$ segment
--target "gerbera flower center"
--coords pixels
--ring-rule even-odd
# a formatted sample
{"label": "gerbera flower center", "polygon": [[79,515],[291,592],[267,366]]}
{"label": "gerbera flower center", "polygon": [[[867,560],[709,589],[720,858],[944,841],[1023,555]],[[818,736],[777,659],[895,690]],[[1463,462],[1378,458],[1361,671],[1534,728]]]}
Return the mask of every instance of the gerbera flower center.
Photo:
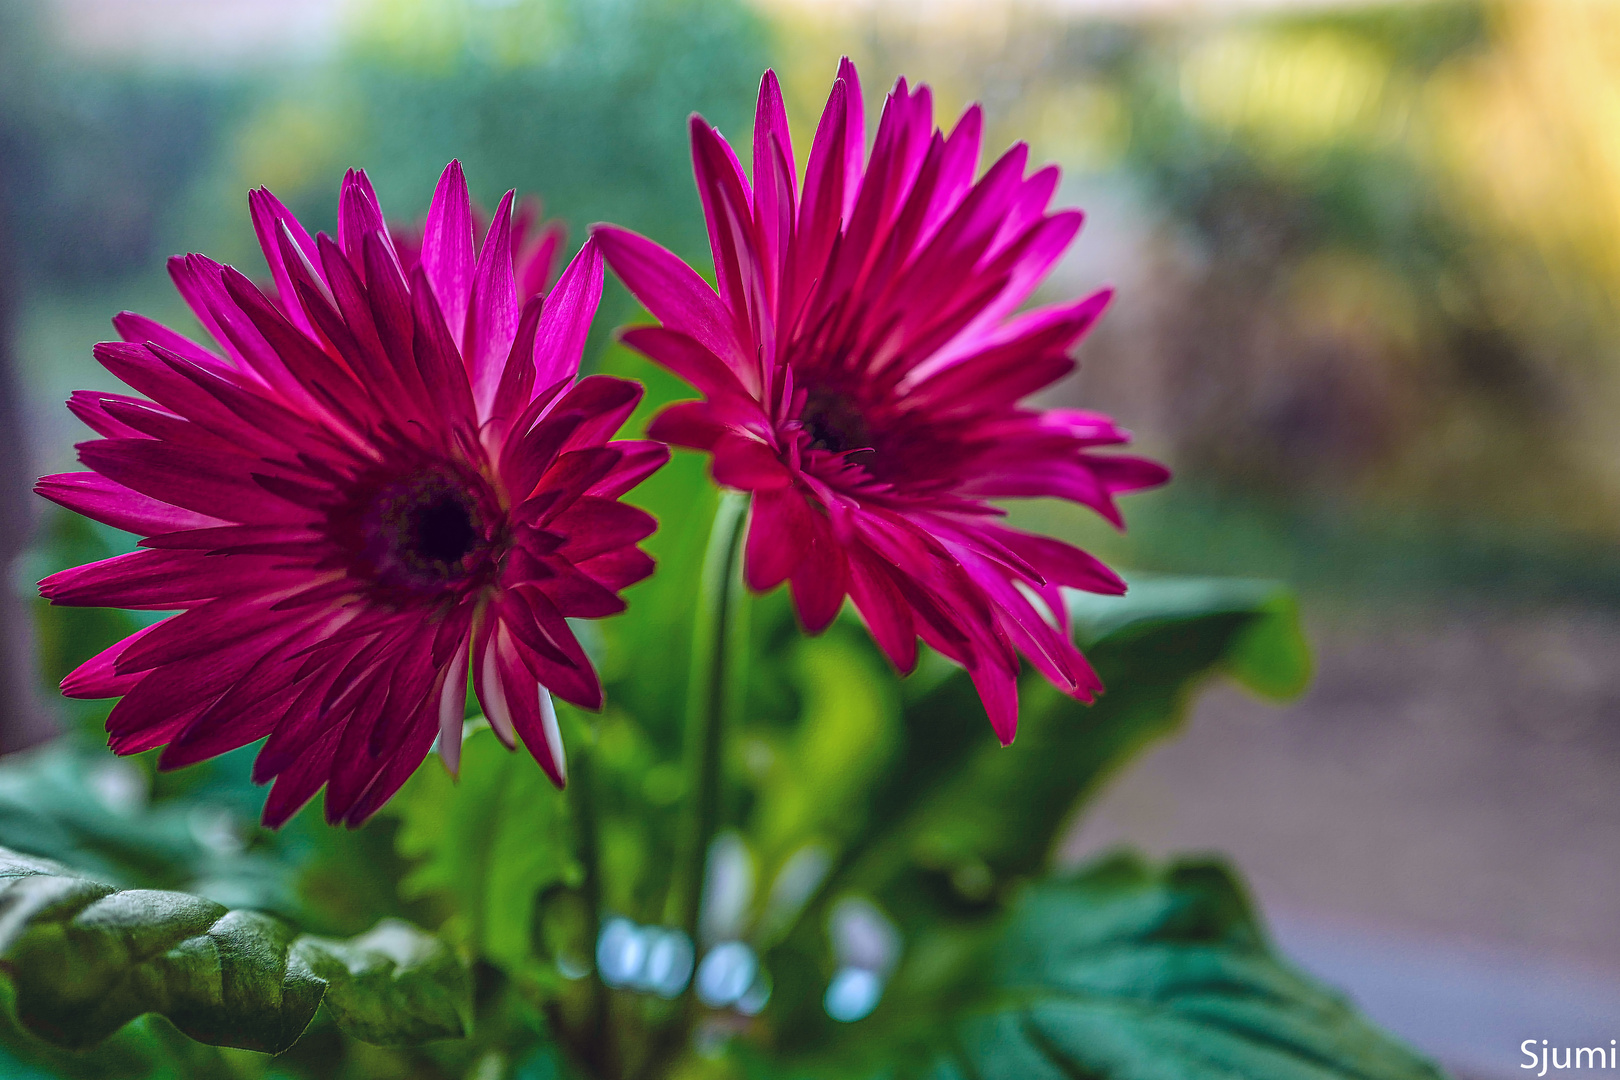
{"label": "gerbera flower center", "polygon": [[379,494],[377,509],[378,536],[389,558],[414,574],[440,578],[447,582],[463,575],[467,568],[467,558],[478,546],[481,538],[476,504],[462,485],[440,471],[430,471],[386,487]]}
{"label": "gerbera flower center", "polygon": [[351,573],[387,590],[401,590],[414,597],[473,586],[493,567],[498,528],[498,511],[482,479],[473,473],[448,464],[428,464],[410,473],[361,478],[351,496],[351,514],[339,515],[334,532],[352,554]]}
{"label": "gerbera flower center", "polygon": [[811,437],[811,448],[841,453],[872,448],[870,429],[862,412],[849,395],[827,388],[811,388],[808,393],[799,421]]}
{"label": "gerbera flower center", "polygon": [[478,537],[473,519],[474,509],[463,501],[451,495],[443,495],[419,507],[407,521],[410,536],[403,548],[408,556],[435,566],[453,566],[459,564],[472,549]]}

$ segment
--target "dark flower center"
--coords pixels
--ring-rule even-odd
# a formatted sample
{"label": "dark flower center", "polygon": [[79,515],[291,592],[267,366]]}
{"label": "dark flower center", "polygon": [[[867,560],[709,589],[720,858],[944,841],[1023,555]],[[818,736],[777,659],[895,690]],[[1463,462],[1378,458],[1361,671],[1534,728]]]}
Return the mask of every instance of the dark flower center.
{"label": "dark flower center", "polygon": [[460,563],[478,540],[473,518],[474,510],[469,504],[451,495],[442,495],[414,509],[407,522],[409,533],[405,548],[407,556],[429,563],[448,565]]}
{"label": "dark flower center", "polygon": [[447,472],[434,469],[391,484],[380,490],[376,505],[377,551],[383,564],[391,563],[425,583],[434,577],[447,583],[463,575],[467,568],[468,558],[481,544],[477,505],[466,485]]}
{"label": "dark flower center", "polygon": [[839,453],[872,448],[871,435],[863,414],[848,395],[827,388],[812,388],[807,395],[805,405],[800,416],[800,422],[811,437],[811,447]]}
{"label": "dark flower center", "polygon": [[361,482],[353,496],[353,516],[338,515],[338,540],[353,553],[352,571],[389,593],[400,591],[398,600],[439,594],[447,589],[460,590],[491,569],[495,539],[488,518],[483,480],[446,464],[432,464],[412,473],[375,478],[371,483]]}

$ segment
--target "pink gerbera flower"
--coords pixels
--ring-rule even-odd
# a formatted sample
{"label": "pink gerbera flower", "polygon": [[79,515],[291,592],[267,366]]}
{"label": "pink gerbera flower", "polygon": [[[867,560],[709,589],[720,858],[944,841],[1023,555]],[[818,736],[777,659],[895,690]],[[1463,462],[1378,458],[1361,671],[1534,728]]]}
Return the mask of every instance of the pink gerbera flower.
{"label": "pink gerbera flower", "polygon": [[710,452],[717,482],[753,493],[744,569],[750,587],[765,591],[787,580],[806,630],[823,630],[849,595],[881,648],[902,672],[915,666],[918,637],[969,670],[999,738],[1008,743],[1016,731],[1019,652],[1065,693],[1089,701],[1102,685],[1071,641],[1059,586],[1123,593],[1123,582],[1098,560],[1066,543],[1006,528],[992,498],[1055,497],[1087,505],[1121,526],[1114,495],[1161,484],[1169,473],[1149,460],[1093,452],[1129,439],[1106,415],[1019,404],[1074,369],[1068,352],[1108,304],[1109,292],[1015,315],[1078,232],[1081,213],[1047,211],[1059,174],[1052,166],[1026,176],[1027,146],[1018,143],[976,180],[982,113],[972,106],[948,136],[933,127],[931,93],[900,80],[886,102],[868,163],[858,74],[846,58],[816,130],[801,194],[780,91],[773,72],[763,78],[754,130],[752,185],[726,141],[698,116],[691,120],[694,162],[714,256],[719,294],[668,251],[639,236],[607,225],[595,231],[608,263],[663,326],[628,330],[624,340],[693,384],[706,399],[670,406],[649,433],[677,445]]}
{"label": "pink gerbera flower", "polygon": [[107,719],[111,748],[124,755],[166,744],[159,766],[180,767],[269,736],[253,767],[255,781],[274,779],[263,820],[278,826],[326,784],[325,816],[355,826],[377,810],[423,760],[436,736],[448,766],[457,768],[468,670],[491,726],[510,747],[520,737],[556,784],[565,783],[565,760],[550,693],[589,709],[601,705],[599,680],[566,619],[609,615],[625,607],[617,592],[654,568],[635,544],[655,529],[651,517],[616,500],[668,458],[659,443],[609,441],[641,397],[639,384],[601,376],[576,379],[584,341],[600,297],[603,267],[595,244],[587,243],[546,298],[519,302],[513,262],[512,193],[504,198],[478,251],[466,183],[454,161],[438,183],[418,255],[400,257],[364,172],[350,172],[341,190],[338,238],[311,237],[267,190],[252,192],[249,206],[275,285],[269,297],[238,272],[197,254],[170,260],[171,276],[219,351],[130,312],[113,320],[123,341],[96,346],[98,360],[141,395],[75,392],[69,407],[103,438],[79,446],[89,472],[43,478],[38,492],[69,508],[144,537],[140,551],[50,576],[40,590],[55,603],[180,611],[90,659],[62,683],[69,697],[122,697]]}

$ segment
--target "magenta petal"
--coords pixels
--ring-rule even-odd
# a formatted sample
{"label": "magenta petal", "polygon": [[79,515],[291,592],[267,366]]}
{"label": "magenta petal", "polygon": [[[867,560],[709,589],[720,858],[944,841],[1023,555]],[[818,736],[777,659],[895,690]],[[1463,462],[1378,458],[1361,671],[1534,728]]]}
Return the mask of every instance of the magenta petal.
{"label": "magenta petal", "polygon": [[511,244],[511,214],[514,192],[508,191],[499,204],[479,254],[468,305],[462,349],[480,418],[487,416],[499,381],[501,359],[508,355],[518,324],[520,313],[513,268]]}
{"label": "magenta petal", "polygon": [[249,193],[249,205],[255,231],[262,252],[271,271],[280,307],[285,315],[304,332],[314,337],[315,331],[300,303],[293,282],[293,276],[282,250],[281,235],[285,229],[306,259],[313,264],[317,257],[315,243],[304,228],[279,200],[265,188],[261,187]]}
{"label": "magenta petal", "polygon": [[648,426],[647,433],[650,437],[673,445],[698,450],[710,450],[728,429],[712,417],[707,403],[694,401],[673,403],[655,416]]}
{"label": "magenta petal", "polygon": [[644,580],[652,574],[656,568],[654,560],[644,552],[636,548],[625,548],[581,562],[577,568],[610,590],[618,591]]}
{"label": "magenta petal", "polygon": [[365,792],[351,807],[343,820],[349,828],[359,828],[398,791],[423,762],[431,748],[436,729],[424,713],[434,703],[430,700],[423,708],[424,714],[413,718],[406,740],[392,755],[370,783]]}
{"label": "magenta petal", "polygon": [[848,87],[843,79],[835,81],[813,139],[796,228],[789,248],[787,274],[782,286],[781,308],[786,321],[795,318],[813,286],[824,272],[828,256],[834,245],[842,218],[847,178],[845,148],[849,135]]}
{"label": "magenta petal", "polygon": [[970,676],[979,694],[994,732],[1003,746],[1011,745],[1016,734],[1018,715],[1018,697],[1015,668],[1011,671],[991,660],[976,660],[968,664]]}
{"label": "magenta petal", "polygon": [[794,222],[797,197],[795,172],[792,167],[793,149],[781,91],[774,71],[767,71],[761,81],[757,106],[753,142],[753,203],[754,223],[761,247],[759,260],[771,298],[775,298],[782,261],[785,257]]}
{"label": "magenta petal", "polygon": [[209,601],[163,621],[140,641],[129,644],[119,656],[116,667],[119,673],[133,673],[196,658],[204,654],[227,649],[244,649],[266,654],[273,645],[284,642],[298,630],[297,622],[266,604],[255,605],[230,598]]}
{"label": "magenta petal", "polygon": [[535,678],[558,696],[583,709],[600,709],[602,704],[602,689],[594,670],[564,618],[548,600],[536,591],[514,589],[507,597],[502,609],[503,624],[510,632],[510,643]]}
{"label": "magenta petal", "polygon": [[605,498],[618,498],[634,488],[669,461],[669,448],[661,443],[649,440],[617,440],[607,445],[621,454],[620,459],[603,478],[587,490],[587,494]]}
{"label": "magenta petal", "polygon": [[274,517],[276,501],[254,483],[254,469],[270,467],[245,457],[213,453],[162,441],[145,439],[116,439],[80,444],[81,461],[104,476],[141,493],[197,513],[231,507],[238,513],[252,512]]}
{"label": "magenta petal", "polygon": [[534,345],[535,385],[542,388],[563,379],[577,376],[588,332],[600,300],[604,279],[601,253],[595,241],[589,239],[564,271],[556,286],[546,299],[538,326]]}
{"label": "magenta petal", "polygon": [[461,345],[472,288],[475,267],[473,223],[469,193],[459,161],[452,161],[444,170],[436,188],[423,231],[420,263],[457,345]]}
{"label": "magenta petal", "polygon": [[555,786],[560,789],[566,786],[566,758],[554,707],[550,695],[519,658],[519,649],[509,636],[502,636],[497,649],[497,663],[514,729]]}
{"label": "magenta petal", "polygon": [[801,493],[788,488],[757,491],[751,502],[751,515],[745,553],[745,578],[750,588],[760,592],[768,591],[789,578],[798,568],[808,554],[814,525],[808,520],[812,513]]}
{"label": "magenta petal", "polygon": [[565,618],[603,618],[618,614],[627,609],[627,603],[612,590],[583,570],[569,567],[558,567],[554,574],[535,586]]}
{"label": "magenta petal", "polygon": [[734,372],[709,350],[687,335],[662,327],[645,326],[631,328],[622,332],[621,339],[625,344],[649,357],[709,397],[744,397],[746,391]]}
{"label": "magenta petal", "polygon": [[307,753],[286,770],[278,774],[267,800],[261,820],[266,827],[279,828],[313,798],[328,778],[341,728],[333,727],[327,731]]}
{"label": "magenta petal", "polygon": [[849,589],[851,598],[877,644],[902,674],[907,674],[915,668],[918,658],[917,637],[910,606],[892,577],[893,570],[863,547],[851,548],[849,560]]}
{"label": "magenta petal", "polygon": [[1067,543],[1051,538],[993,527],[993,535],[1031,563],[1052,583],[1090,592],[1122,596],[1126,590],[1125,582],[1097,558]]}
{"label": "magenta petal", "polygon": [[842,212],[847,217],[852,209],[862,175],[864,154],[866,145],[863,93],[857,70],[848,56],[841,57],[836,78],[846,83],[845,107],[847,111],[844,166],[846,174],[844,183],[845,201]]}
{"label": "magenta petal", "polygon": [[49,475],[36,482],[36,493],[69,509],[103,523],[132,533],[149,534],[215,526],[223,521],[135,492],[94,472]]}
{"label": "magenta petal", "polygon": [[145,628],[121,640],[83,663],[63,679],[61,689],[65,697],[91,699],[119,696],[130,692],[145,673],[118,674],[116,670],[116,659],[128,648],[136,644],[156,626]]}
{"label": "magenta petal", "polygon": [[228,366],[223,358],[186,337],[150,319],[132,312],[122,312],[113,318],[113,324],[123,342],[141,344],[150,342],[160,345],[181,356],[213,369],[220,369]]}
{"label": "magenta petal", "polygon": [[837,615],[847,590],[848,573],[845,553],[833,536],[830,526],[818,515],[810,515],[808,552],[790,579],[791,593],[801,620],[808,633],[817,634],[826,628]]}
{"label": "magenta petal", "polygon": [[1170,471],[1159,463],[1146,459],[1122,455],[1092,456],[1087,459],[1092,469],[1111,493],[1119,493],[1146,489],[1162,485],[1170,479]]}
{"label": "magenta petal", "polygon": [[253,665],[255,655],[247,651],[227,651],[218,656],[173,665],[146,673],[137,685],[114,706],[107,720],[110,747],[120,755],[142,752],[171,741],[237,679]]}
{"label": "magenta petal", "polygon": [[785,487],[792,483],[792,475],[772,449],[757,440],[738,434],[728,432],[720,437],[711,448],[713,455],[713,473],[717,483],[741,490],[766,490]]}
{"label": "magenta petal", "polygon": [[150,610],[179,608],[232,592],[247,595],[261,594],[279,583],[270,558],[206,556],[194,552],[142,550],[55,573],[40,582],[40,593],[54,603],[71,606],[111,606]]}
{"label": "magenta petal", "polygon": [[387,229],[376,195],[364,170],[349,169],[345,176],[340,193],[338,228],[338,243],[350,262],[356,265],[363,264],[363,242],[368,235],[380,233],[387,238]]}
{"label": "magenta petal", "polygon": [[547,531],[564,535],[567,539],[556,552],[572,563],[577,564],[614,549],[631,546],[651,535],[657,528],[657,521],[644,510],[610,499],[583,496],[547,523]]}
{"label": "magenta petal", "polygon": [[563,395],[550,410],[549,416],[556,418],[577,414],[582,421],[565,445],[566,450],[600,445],[613,437],[629,418],[640,401],[644,391],[641,383],[608,375],[590,375],[578,382]]}

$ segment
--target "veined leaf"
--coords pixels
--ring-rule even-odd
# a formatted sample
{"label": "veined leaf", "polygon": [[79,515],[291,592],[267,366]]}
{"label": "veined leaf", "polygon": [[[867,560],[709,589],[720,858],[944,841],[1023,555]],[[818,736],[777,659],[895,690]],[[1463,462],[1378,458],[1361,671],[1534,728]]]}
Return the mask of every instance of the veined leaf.
{"label": "veined leaf", "polygon": [[303,936],[279,919],[261,913],[228,909],[198,896],[153,890],[123,890],[79,875],[57,864],[0,849],[0,968],[13,980],[18,1020],[35,1035],[63,1047],[90,1047],[144,1013],[160,1013],[193,1040],[278,1054],[292,1045],[305,1030],[324,998],[339,1026],[357,1038],[389,1046],[465,1035],[471,1002],[466,970],[441,942],[403,923],[388,922],[349,942]]}
{"label": "veined leaf", "polygon": [[1114,854],[1072,877],[1041,882],[1024,892],[993,955],[999,1006],[973,1014],[960,1026],[959,1045],[939,1073],[989,1080],[1155,1080],[1168,1076],[1196,1080],[1239,1076],[1255,1080],[1440,1080],[1439,1069],[1361,1018],[1344,998],[1281,961],[1270,951],[1244,890],[1224,864],[1210,860],[1182,861],[1157,869],[1130,854]]}

